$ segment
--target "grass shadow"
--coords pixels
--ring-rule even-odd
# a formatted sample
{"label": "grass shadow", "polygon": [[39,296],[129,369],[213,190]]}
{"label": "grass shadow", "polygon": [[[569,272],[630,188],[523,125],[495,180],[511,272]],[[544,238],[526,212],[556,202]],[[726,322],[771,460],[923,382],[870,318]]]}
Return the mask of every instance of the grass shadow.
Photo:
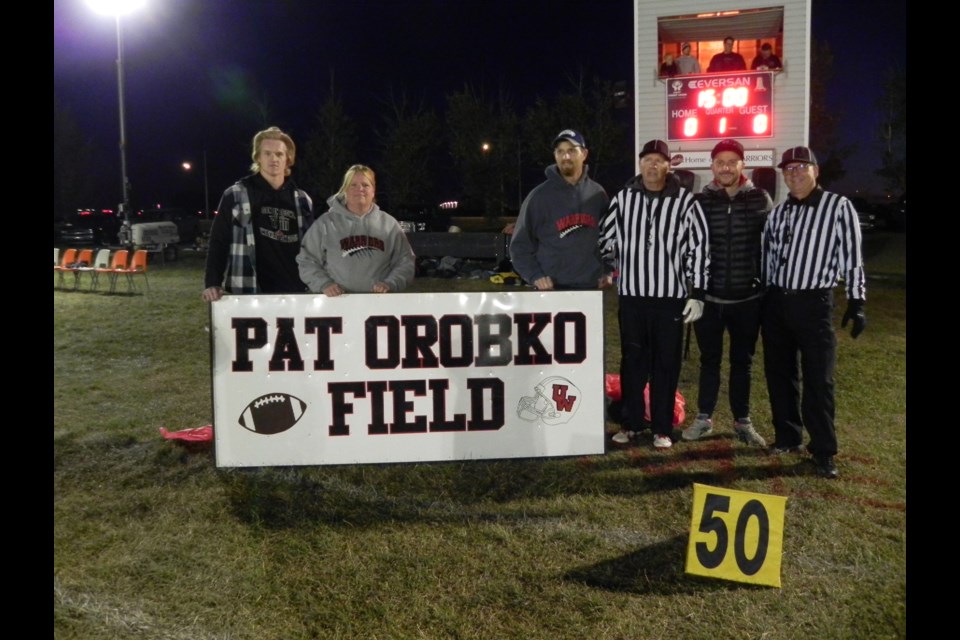
{"label": "grass shadow", "polygon": [[649,545],[625,555],[577,568],[566,573],[561,577],[565,580],[608,591],[640,595],[686,595],[760,588],[754,585],[728,582],[686,574],[684,568],[688,539],[688,535],[679,535],[664,541]]}

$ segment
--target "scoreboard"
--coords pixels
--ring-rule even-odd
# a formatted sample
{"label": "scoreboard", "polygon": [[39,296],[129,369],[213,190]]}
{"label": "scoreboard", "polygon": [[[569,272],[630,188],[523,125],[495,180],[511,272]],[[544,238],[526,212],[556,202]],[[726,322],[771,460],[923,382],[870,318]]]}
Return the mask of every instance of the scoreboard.
{"label": "scoreboard", "polygon": [[675,141],[729,138],[764,138],[773,136],[773,73],[769,71],[759,72],[740,72],[717,74],[676,76],[666,80],[667,124],[668,140]]}

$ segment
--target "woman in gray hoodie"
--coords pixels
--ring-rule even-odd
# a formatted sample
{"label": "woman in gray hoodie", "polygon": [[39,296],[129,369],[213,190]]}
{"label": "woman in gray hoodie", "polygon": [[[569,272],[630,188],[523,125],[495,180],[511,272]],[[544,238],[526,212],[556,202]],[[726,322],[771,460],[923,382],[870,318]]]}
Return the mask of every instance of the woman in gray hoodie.
{"label": "woman in gray hoodie", "polygon": [[328,199],[329,210],[317,219],[305,235],[297,261],[301,278],[311,291],[333,297],[346,293],[385,293],[402,291],[412,280],[415,273],[415,255],[397,220],[379,208],[375,202],[375,174],[368,166],[354,165],[347,170],[340,191]]}

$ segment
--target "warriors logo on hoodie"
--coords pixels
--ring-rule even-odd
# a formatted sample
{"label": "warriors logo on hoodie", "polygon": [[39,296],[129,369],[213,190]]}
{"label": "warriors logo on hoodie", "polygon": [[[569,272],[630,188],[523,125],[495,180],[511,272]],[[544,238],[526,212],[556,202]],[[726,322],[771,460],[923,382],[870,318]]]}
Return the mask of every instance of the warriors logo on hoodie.
{"label": "warriors logo on hoodie", "polygon": [[364,235],[347,236],[340,240],[341,253],[342,257],[349,257],[353,255],[367,251],[378,251],[383,252],[385,247],[383,240],[375,237]]}
{"label": "warriors logo on hoodie", "polygon": [[585,227],[597,227],[597,222],[595,217],[589,214],[581,213],[576,213],[562,217],[555,222],[560,239],[571,233]]}

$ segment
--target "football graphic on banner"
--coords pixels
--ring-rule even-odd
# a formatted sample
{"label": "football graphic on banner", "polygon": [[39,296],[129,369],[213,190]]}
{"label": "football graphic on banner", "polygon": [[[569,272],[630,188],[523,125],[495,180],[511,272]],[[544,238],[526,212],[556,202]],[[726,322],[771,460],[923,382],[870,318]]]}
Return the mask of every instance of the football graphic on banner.
{"label": "football graphic on banner", "polygon": [[307,405],[304,401],[294,396],[284,393],[275,393],[261,396],[249,403],[242,413],[238,421],[240,425],[251,431],[262,434],[274,434],[283,432],[293,427],[305,412]]}

